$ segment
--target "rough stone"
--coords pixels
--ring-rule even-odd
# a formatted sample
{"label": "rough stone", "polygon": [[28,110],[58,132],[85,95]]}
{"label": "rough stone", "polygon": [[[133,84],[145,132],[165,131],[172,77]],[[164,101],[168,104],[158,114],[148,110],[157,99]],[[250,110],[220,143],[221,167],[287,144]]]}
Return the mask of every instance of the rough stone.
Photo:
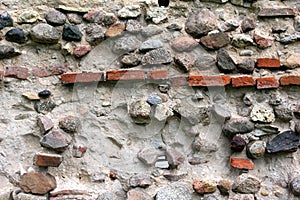
{"label": "rough stone", "polygon": [[113,52],[117,53],[118,54],[125,53],[133,51],[139,47],[141,43],[142,42],[135,37],[130,35],[128,36],[121,37],[115,40],[114,42],[113,49],[112,47]]}
{"label": "rough stone", "polygon": [[172,181],[178,181],[186,176],[188,174],[178,174],[168,173],[164,173],[164,175],[163,175],[167,180]]}
{"label": "rough stone", "polygon": [[293,112],[295,117],[298,119],[300,119],[300,105],[297,105],[297,106]]}
{"label": "rough stone", "polygon": [[147,100],[147,104],[148,103],[151,105],[157,105],[162,103],[162,98],[156,94],[153,94],[149,96]]}
{"label": "rough stone", "polygon": [[118,11],[118,17],[121,18],[135,18],[139,16],[140,14],[141,16],[141,9],[139,5],[129,5],[124,7]]}
{"label": "rough stone", "polygon": [[172,40],[171,46],[173,49],[179,52],[187,52],[191,51],[197,47],[198,46],[198,42],[192,38],[190,37],[178,37],[180,38],[176,38],[173,42]]}
{"label": "rough stone", "polygon": [[36,102],[34,106],[34,109],[39,113],[46,114],[52,111],[56,106],[56,104],[54,102],[50,101],[45,101],[43,102]]}
{"label": "rough stone", "polygon": [[141,31],[142,36],[146,37],[150,37],[156,35],[157,35],[163,32],[163,29],[160,27],[156,25],[150,24],[148,26],[144,27]]}
{"label": "rough stone", "polygon": [[153,198],[147,193],[143,190],[141,189],[136,188],[134,189],[133,189],[127,192],[127,200],[153,200]]}
{"label": "rough stone", "polygon": [[74,145],[72,151],[72,153],[73,157],[78,158],[82,158],[86,152],[87,151],[87,147],[83,145]]}
{"label": "rough stone", "polygon": [[33,160],[34,165],[44,167],[59,167],[59,166],[63,160],[63,157],[60,155],[51,154],[43,153],[36,153],[34,157],[34,162]]}
{"label": "rough stone", "polygon": [[141,63],[141,58],[139,54],[133,53],[128,54],[124,55],[121,59],[121,63],[125,66],[123,67],[130,67],[139,65],[140,61]]}
{"label": "rough stone", "polygon": [[75,25],[65,24],[63,30],[62,34],[62,38],[67,41],[81,41],[81,39],[83,35],[79,29],[77,25]]}
{"label": "rough stone", "polygon": [[14,47],[6,45],[0,45],[0,59],[6,59],[11,58],[16,56],[21,55],[21,53],[16,51]]}
{"label": "rough stone", "polygon": [[56,10],[52,10],[48,12],[47,13],[45,17],[46,20],[48,24],[52,25],[53,26],[60,26],[65,24],[66,20],[66,15]]}
{"label": "rough stone", "polygon": [[40,126],[41,131],[43,134],[47,132],[53,128],[54,126],[53,122],[52,121],[49,117],[43,115],[39,115],[38,118],[38,123],[37,121],[39,128]]}
{"label": "rough stone", "polygon": [[182,183],[174,183],[167,186],[166,186],[158,191],[155,197],[155,200],[179,200],[177,199],[184,200],[192,200],[192,192],[186,184]]}
{"label": "rough stone", "polygon": [[[37,195],[29,194],[21,192],[16,195],[16,199],[14,200],[46,200],[48,199],[47,195]],[[9,199],[8,197],[7,199]]]}
{"label": "rough stone", "polygon": [[133,33],[137,32],[140,32],[142,28],[142,25],[136,20],[129,19],[128,21],[127,19],[126,26],[126,31],[131,32],[135,32]]}
{"label": "rough stone", "polygon": [[287,68],[292,69],[299,67],[300,67],[300,53],[294,53],[290,55],[287,57],[288,58],[281,61],[283,66]]}
{"label": "rough stone", "polygon": [[84,15],[83,18],[87,21],[91,23],[96,23],[100,25],[106,26],[107,27],[113,24],[117,21],[117,17],[112,13],[107,13],[101,10],[102,11],[99,11],[95,10],[97,11],[92,11]]}
{"label": "rough stone", "polygon": [[178,31],[182,30],[183,27],[177,24],[173,23],[171,24],[166,27],[166,28],[171,31]]}
{"label": "rough stone", "polygon": [[[195,61],[194,57],[188,54],[177,54],[179,55],[175,55],[174,60],[174,62],[178,65],[178,69],[179,68],[185,72],[191,71],[190,70],[193,66],[195,62]],[[202,61],[202,59],[198,59],[201,61]]]}
{"label": "rough stone", "polygon": [[164,103],[160,104],[158,104],[155,108],[154,118],[158,120],[159,121],[164,121],[168,119],[166,118],[173,116],[173,112],[171,108],[167,105]]}
{"label": "rough stone", "polygon": [[247,32],[251,31],[251,30],[255,29],[256,25],[254,20],[251,18],[246,18],[242,21],[241,26],[241,28],[244,33]]}
{"label": "rough stone", "polygon": [[225,134],[226,135],[230,137],[230,136],[234,136],[235,134],[242,133],[248,133],[254,130],[254,124],[247,118],[232,118],[227,121],[226,122],[223,127],[223,131]]}
{"label": "rough stone", "polygon": [[125,24],[121,23],[117,23],[119,22],[113,24],[106,30],[105,35],[107,38],[112,37],[118,36],[122,34],[126,27]]}
{"label": "rough stone", "polygon": [[10,16],[8,12],[4,12],[0,14],[0,30],[4,27],[8,27],[13,26],[13,20],[11,16]]}
{"label": "rough stone", "polygon": [[96,24],[91,24],[93,25],[89,25],[85,30],[86,34],[86,41],[92,45],[96,45],[100,43],[105,39],[105,35],[104,30],[102,27]]}
{"label": "rough stone", "polygon": [[100,193],[96,200],[120,200],[124,199],[120,197],[116,194],[112,192],[107,192],[109,191],[105,192],[101,194]]}
{"label": "rough stone", "polygon": [[232,37],[232,45],[239,48],[243,48],[245,47],[254,45],[254,42],[252,38],[248,35],[244,34],[234,34]]}
{"label": "rough stone", "polygon": [[241,50],[239,54],[241,56],[252,56],[253,55],[253,51],[251,50]]}
{"label": "rough stone", "polygon": [[68,133],[73,133],[78,132],[78,131],[80,127],[80,119],[78,117],[72,116],[67,116],[59,120],[59,127],[63,130]]}
{"label": "rough stone", "polygon": [[246,174],[242,174],[236,179],[232,186],[232,191],[240,193],[249,194],[253,194],[259,191],[259,190],[261,186],[261,181],[256,177],[252,175]]}
{"label": "rough stone", "polygon": [[267,133],[275,134],[279,133],[279,128],[276,126],[268,124],[255,124],[255,128],[259,129]]}
{"label": "rough stone", "polygon": [[69,146],[71,139],[67,135],[63,133],[58,130],[52,129],[51,131],[41,138],[40,142],[41,146],[54,150],[58,152],[62,152]]}
{"label": "rough stone", "polygon": [[227,34],[222,32],[218,32],[220,33],[213,33],[209,34],[206,36],[200,38],[200,41],[203,46],[209,50],[216,50],[226,46],[230,43],[230,40]]}
{"label": "rough stone", "polygon": [[37,22],[40,18],[40,16],[38,12],[36,11],[35,11],[30,10],[26,11],[20,14],[18,18],[18,23],[23,24],[23,23],[27,23],[31,24]]}
{"label": "rough stone", "polygon": [[274,121],[275,121],[275,115],[272,107],[271,107],[266,104],[255,104],[250,114],[250,116],[251,120],[255,122],[270,123]]}
{"label": "rough stone", "polygon": [[240,72],[245,73],[252,73],[254,71],[255,67],[255,63],[254,59],[250,58],[244,58],[237,66],[237,68]]}
{"label": "rough stone", "polygon": [[216,61],[215,57],[214,57],[209,54],[202,54],[201,56],[197,57],[195,61],[194,60],[194,64],[193,67],[198,69],[202,71],[205,70],[210,70],[215,68],[216,66]]}
{"label": "rough stone", "polygon": [[90,45],[79,45],[75,47],[73,51],[73,53],[76,58],[80,58],[84,56],[89,53],[92,49]]}
{"label": "rough stone", "polygon": [[146,13],[146,18],[147,20],[151,20],[154,24],[159,24],[164,22],[168,20],[168,14],[166,9],[158,7],[154,7],[149,9],[148,9]]}
{"label": "rough stone", "polygon": [[31,30],[30,34],[31,38],[34,42],[42,43],[51,44],[57,43],[60,37],[58,32],[55,28],[48,24],[42,23],[35,25]]}
{"label": "rough stone", "polygon": [[236,30],[240,25],[238,21],[233,19],[228,19],[230,20],[227,20],[223,23],[218,26],[218,29],[222,32],[228,32]]}
{"label": "rough stone", "polygon": [[138,159],[144,163],[145,164],[150,165],[154,165],[157,160],[159,153],[156,149],[152,148],[146,148],[139,151],[139,153],[137,155]]}
{"label": "rough stone", "polygon": [[290,130],[289,130],[281,133],[275,137],[267,144],[266,149],[268,153],[291,152],[293,152],[297,151],[299,144],[299,136],[297,133]]}
{"label": "rough stone", "polygon": [[240,136],[234,136],[231,141],[231,150],[235,151],[236,152],[242,152],[246,145],[246,141]]}
{"label": "rough stone", "polygon": [[217,65],[220,70],[220,71],[225,72],[230,72],[236,69],[236,66],[234,62],[226,50],[222,49],[221,49],[217,51]]}
{"label": "rough stone", "polygon": [[155,49],[163,47],[163,43],[159,40],[155,39],[150,39],[148,40],[147,40],[141,44],[141,47],[140,45],[139,49],[141,52],[145,52]]}
{"label": "rough stone", "polygon": [[283,8],[277,7],[273,7],[269,8],[264,8],[259,11],[258,16],[261,17],[293,17],[295,16],[295,12],[292,8],[282,7]]}
{"label": "rough stone", "polygon": [[213,193],[216,191],[217,187],[217,185],[213,183],[207,181],[199,180],[195,180],[193,184],[193,188],[198,194],[202,194]]}
{"label": "rough stone", "polygon": [[8,41],[23,44],[21,43],[25,43],[28,40],[26,35],[24,31],[22,29],[18,28],[14,28],[10,30],[5,34],[5,39]]}
{"label": "rough stone", "polygon": [[171,168],[176,168],[181,164],[184,162],[185,158],[183,154],[176,150],[171,148],[169,148],[166,150],[166,154],[168,162]]}
{"label": "rough stone", "polygon": [[288,34],[290,35],[285,35],[284,37],[280,38],[280,43],[285,44],[289,44],[300,40],[300,33],[296,32],[297,33]]}
{"label": "rough stone", "polygon": [[134,122],[134,123],[139,124],[146,124],[150,123],[151,119],[150,117],[151,107],[146,101],[141,100],[137,100],[137,101],[132,102],[129,107],[129,113],[131,117]]}
{"label": "rough stone", "polygon": [[195,13],[193,13],[189,16],[187,21],[185,24],[185,31],[189,34],[195,38],[198,38],[205,35],[209,32],[216,29],[217,27],[217,19],[215,15],[209,10],[206,8],[205,8],[197,10]]}
{"label": "rough stone", "polygon": [[75,13],[68,13],[67,16],[69,22],[73,24],[81,24],[83,20],[82,21],[82,16]]}
{"label": "rough stone", "polygon": [[173,59],[171,53],[167,50],[163,48],[157,48],[159,49],[155,49],[148,52],[142,57],[142,59],[141,63],[145,65],[148,64],[166,64],[171,63]]}
{"label": "rough stone", "polygon": [[247,156],[251,158],[258,159],[263,157],[265,152],[266,144],[264,141],[258,140],[259,141],[254,141],[249,143],[248,145],[247,143]]}
{"label": "rough stone", "polygon": [[29,192],[35,194],[40,194],[42,195],[47,193],[50,191],[55,189],[57,185],[56,186],[56,182],[55,177],[48,173],[34,172],[29,172],[31,173],[26,173],[21,176],[20,183],[20,187],[23,191],[28,193]]}
{"label": "rough stone", "polygon": [[130,176],[129,182],[129,186],[132,187],[140,187],[145,188],[150,186],[151,184],[152,186],[152,181],[149,175],[135,175],[131,177]]}
{"label": "rough stone", "polygon": [[223,122],[231,118],[231,112],[229,110],[218,104],[214,104],[212,107],[212,113],[220,123],[225,123]]}
{"label": "rough stone", "polygon": [[290,109],[289,103],[285,103],[274,107],[274,110],[276,118],[277,118],[285,122],[288,122],[293,119],[293,113],[291,107]]}
{"label": "rough stone", "polygon": [[289,185],[290,187],[291,192],[296,196],[300,196],[300,177],[295,177],[290,183]]}
{"label": "rough stone", "polygon": [[260,32],[255,32],[253,36],[254,37],[254,41],[257,43],[258,47],[263,49],[266,48],[270,47],[272,46],[274,42],[274,38],[266,35],[267,34],[258,33]]}
{"label": "rough stone", "polygon": [[218,182],[217,187],[222,195],[229,195],[231,185],[230,181],[226,180],[227,179],[222,179],[222,180]]}

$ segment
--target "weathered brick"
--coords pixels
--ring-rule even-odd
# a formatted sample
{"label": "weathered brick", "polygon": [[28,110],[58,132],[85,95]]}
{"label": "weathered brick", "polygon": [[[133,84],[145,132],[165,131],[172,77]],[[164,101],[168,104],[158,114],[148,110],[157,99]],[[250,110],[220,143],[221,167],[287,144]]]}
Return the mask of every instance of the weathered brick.
{"label": "weathered brick", "polygon": [[226,75],[214,76],[207,75],[209,76],[197,75],[190,75],[189,78],[189,86],[224,86],[230,84],[230,76]]}
{"label": "weathered brick", "polygon": [[70,73],[62,74],[61,77],[61,81],[64,83],[81,83],[94,82],[103,81],[104,79],[104,73],[102,72],[85,72],[79,73],[80,72],[76,73]]}
{"label": "weathered brick", "polygon": [[256,81],[257,89],[263,89],[278,88],[279,86],[278,80],[274,77],[263,77],[261,78],[257,78]]}
{"label": "weathered brick", "polygon": [[295,11],[291,8],[264,8],[260,10],[258,14],[259,17],[294,17],[295,15]]}
{"label": "weathered brick", "polygon": [[158,80],[168,79],[168,70],[154,70],[147,72],[147,79]]}
{"label": "weathered brick", "polygon": [[40,153],[36,153],[34,157],[34,165],[38,166],[47,167],[58,167],[61,163],[63,161],[63,157],[61,155],[53,154]]}
{"label": "weathered brick", "polygon": [[241,76],[237,77],[232,77],[231,79],[232,87],[236,87],[251,86],[255,85],[256,83],[253,77],[251,76]]}
{"label": "weathered brick", "polygon": [[298,75],[289,75],[287,76],[282,76],[280,79],[280,84],[281,86],[292,85],[300,85],[300,76]]}
{"label": "weathered brick", "polygon": [[173,87],[186,86],[188,86],[189,85],[188,78],[187,76],[177,76],[179,77],[174,77],[170,78],[171,84]]}
{"label": "weathered brick", "polygon": [[65,73],[69,70],[69,67],[66,65],[56,65],[54,66],[49,66],[41,68],[37,68],[32,70],[32,74],[35,76],[40,77],[46,77],[55,75],[59,75]]}
{"label": "weathered brick", "polygon": [[278,58],[258,58],[257,61],[257,67],[260,68],[280,68],[280,59]]}
{"label": "weathered brick", "polygon": [[10,67],[6,67],[5,73],[4,76],[7,77],[11,77],[21,79],[27,79],[28,77],[28,70],[29,72],[28,68],[20,67],[12,66]]}
{"label": "weathered brick", "polygon": [[230,161],[231,168],[232,167],[240,169],[244,169],[253,170],[254,168],[254,162],[253,164],[252,160],[246,158],[242,158],[232,157]]}
{"label": "weathered brick", "polygon": [[145,78],[145,72],[142,70],[109,70],[107,71],[106,72],[106,80],[110,81],[127,80],[144,80]]}

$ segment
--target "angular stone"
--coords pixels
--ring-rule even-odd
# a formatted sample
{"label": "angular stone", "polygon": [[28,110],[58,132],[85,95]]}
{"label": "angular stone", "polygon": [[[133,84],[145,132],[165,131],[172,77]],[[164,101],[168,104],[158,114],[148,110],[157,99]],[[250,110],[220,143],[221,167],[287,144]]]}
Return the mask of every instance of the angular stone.
{"label": "angular stone", "polygon": [[220,71],[225,72],[230,72],[236,69],[236,66],[233,60],[230,56],[226,50],[222,49],[220,49],[219,51],[218,49],[217,56],[217,65],[220,70]]}
{"label": "angular stone", "polygon": [[268,124],[255,124],[255,128],[257,128],[263,131],[268,133],[275,134],[279,133],[279,128],[276,126]]}
{"label": "angular stone", "polygon": [[300,177],[295,177],[290,183],[289,185],[290,187],[291,192],[296,196],[300,196]]}
{"label": "angular stone", "polygon": [[116,24],[112,24],[107,30],[106,29],[105,36],[109,38],[110,37],[114,37],[122,34],[126,27],[125,24],[121,23],[114,23]]}
{"label": "angular stone", "polygon": [[254,42],[252,38],[248,35],[244,34],[234,34],[232,37],[232,45],[239,48],[243,48],[245,47],[254,45]]}
{"label": "angular stone", "polygon": [[20,14],[18,18],[18,23],[23,24],[23,23],[27,23],[31,24],[36,22],[36,21],[40,19],[40,15],[39,14],[37,11],[27,10],[29,11],[26,11]]}
{"label": "angular stone", "polygon": [[266,144],[264,141],[258,140],[259,141],[254,141],[249,143],[248,145],[247,143],[247,155],[248,157],[256,159],[261,158],[263,157],[265,152]]}
{"label": "angular stone", "polygon": [[290,130],[287,131],[285,131],[279,134],[270,141],[269,142],[266,147],[267,152],[270,153],[289,152],[296,152],[299,146],[299,136],[297,133]]}
{"label": "angular stone", "polygon": [[89,25],[85,30],[86,34],[86,41],[92,45],[96,45],[100,43],[105,39],[105,35],[104,30],[101,26],[96,24],[91,24],[93,25]]}
{"label": "angular stone", "polygon": [[144,163],[145,164],[149,165],[153,165],[156,161],[158,157],[159,153],[156,149],[152,148],[154,149],[144,148],[146,149],[142,149],[137,155],[138,159]]}
{"label": "angular stone", "polygon": [[79,45],[77,46],[76,46],[73,52],[74,56],[78,58],[80,58],[89,53],[92,49],[90,45]]}
{"label": "angular stone", "polygon": [[34,157],[34,159],[33,164],[37,166],[44,167],[59,167],[59,166],[63,160],[63,157],[60,155],[54,154],[40,153],[36,153]]}
{"label": "angular stone", "polygon": [[140,187],[145,188],[150,186],[151,184],[152,186],[152,181],[150,176],[148,175],[136,175],[132,176],[129,180],[129,186],[132,187]]}
{"label": "angular stone", "polygon": [[280,43],[284,44],[288,44],[298,41],[300,41],[300,33],[297,32],[292,34],[286,35],[285,36],[280,38]]}
{"label": "angular stone", "polygon": [[254,59],[250,58],[244,58],[237,66],[237,68],[240,72],[245,73],[252,73],[254,71],[255,67],[255,63]]}
{"label": "angular stone", "polygon": [[141,63],[141,58],[139,54],[133,53],[128,54],[124,55],[121,59],[121,63],[125,66],[123,67],[130,67],[139,65],[140,61]]}
{"label": "angular stone", "polygon": [[81,24],[82,22],[82,16],[75,13],[69,13],[68,12],[67,17],[70,23],[75,24]]}
{"label": "angular stone", "polygon": [[179,200],[177,199],[184,200],[192,200],[192,192],[187,184],[183,183],[173,183],[167,186],[166,186],[158,191],[155,197],[155,200]]}
{"label": "angular stone", "polygon": [[87,13],[89,9],[81,7],[71,7],[62,5],[58,5],[57,8],[59,10],[65,13],[65,12],[72,13],[77,13],[82,14]]}
{"label": "angular stone", "polygon": [[205,35],[209,32],[216,29],[217,27],[217,18],[209,9],[205,8],[197,10],[195,13],[190,14],[185,24],[185,31],[189,34],[195,38],[200,38],[200,37]]}
{"label": "angular stone", "polygon": [[172,110],[169,106],[164,103],[160,104],[158,104],[155,108],[154,118],[158,120],[159,121],[163,121],[168,120],[166,119],[170,117],[174,114]]}
{"label": "angular stone", "polygon": [[31,30],[30,34],[31,38],[34,42],[42,43],[51,44],[57,43],[60,37],[59,33],[58,32],[55,28],[48,24],[42,23],[35,25]]}
{"label": "angular stone", "polygon": [[126,31],[131,32],[140,32],[142,28],[142,26],[139,21],[130,19],[128,21],[127,19],[126,26]]}
{"label": "angular stone", "polygon": [[247,118],[232,118],[227,121],[226,122],[223,127],[223,131],[225,134],[226,135],[230,137],[236,135],[234,134],[243,133],[248,133],[254,130],[254,124]]}
{"label": "angular stone", "polygon": [[201,37],[200,41],[202,45],[206,48],[210,50],[216,50],[226,46],[230,43],[230,40],[227,34],[223,32],[218,32],[220,33],[213,33],[206,35],[208,36]]}
{"label": "angular stone", "polygon": [[129,113],[131,117],[134,122],[134,123],[139,124],[146,124],[150,123],[151,119],[150,117],[151,107],[146,101],[138,100],[136,101],[131,103],[129,107]]}
{"label": "angular stone", "polygon": [[218,26],[218,29],[223,32],[228,32],[236,30],[240,25],[238,21],[233,19],[228,19],[230,20],[227,20],[223,23]]}
{"label": "angular stone", "polygon": [[274,121],[275,121],[275,115],[272,107],[271,107],[266,104],[255,104],[250,114],[250,117],[252,121],[257,122],[270,123]]}
{"label": "angular stone", "polygon": [[0,30],[4,27],[8,27],[13,26],[13,20],[11,16],[10,16],[8,12],[2,12],[4,13],[0,14]]}
{"label": "angular stone", "polygon": [[217,187],[220,191],[221,194],[224,195],[229,195],[230,190],[231,186],[231,185],[230,181],[226,180],[227,179],[222,179],[222,180],[218,182]]}
{"label": "angular stone", "polygon": [[254,19],[250,18],[246,18],[242,21],[241,26],[241,28],[244,33],[247,32],[248,32],[255,29],[256,25]]}
{"label": "angular stone", "polygon": [[37,68],[32,70],[32,74],[38,77],[46,77],[56,75],[60,75],[67,72],[69,70],[69,66],[65,65],[60,65],[61,64],[57,65],[51,66],[46,66],[42,68]]}
{"label": "angular stone", "polygon": [[195,181],[194,181],[193,185],[193,189],[194,189],[196,193],[201,194],[201,195],[209,193],[213,193],[215,192],[217,188],[216,184],[206,181],[202,180],[197,180]]}
{"label": "angular stone", "polygon": [[61,12],[60,12],[56,10],[52,10],[48,12],[47,13],[45,17],[46,20],[48,24],[52,25],[53,26],[57,26],[64,25],[66,21],[66,15]]}
{"label": "angular stone", "polygon": [[231,141],[231,150],[235,151],[236,152],[242,152],[246,145],[246,141],[240,136],[234,136]]}
{"label": "angular stone", "polygon": [[223,122],[231,118],[231,112],[222,106],[218,104],[213,104],[212,109],[212,113],[220,123],[225,123]]}
{"label": "angular stone", "polygon": [[163,32],[163,29],[160,27],[156,25],[151,24],[147,26],[142,29],[141,34],[145,37],[150,37],[156,35],[157,35]]}
{"label": "angular stone", "polygon": [[43,115],[39,115],[38,118],[38,122],[37,120],[38,125],[40,128],[42,133],[44,134],[50,130],[54,127],[53,121],[48,117]]}
{"label": "angular stone", "polygon": [[35,110],[39,113],[46,114],[52,111],[56,106],[56,104],[54,102],[50,101],[45,101],[43,102],[36,102],[34,106]]}
{"label": "angular stone", "polygon": [[42,195],[47,193],[50,191],[55,189],[57,185],[56,186],[56,182],[55,177],[48,173],[36,172],[29,172],[31,173],[26,173],[21,176],[20,183],[20,187],[22,190],[23,191],[27,193],[40,194]]}
{"label": "angular stone", "polygon": [[150,20],[155,24],[159,24],[167,21],[168,19],[168,13],[166,9],[158,7],[153,7],[149,9],[147,9],[145,20],[146,18],[146,20]]}
{"label": "angular stone", "polygon": [[272,46],[274,42],[274,38],[273,37],[267,36],[263,34],[256,32],[255,32],[253,36],[254,37],[254,41],[257,43],[258,47],[263,49],[266,48],[270,47]]}
{"label": "angular stone", "polygon": [[295,13],[293,9],[291,8],[264,8],[260,10],[258,14],[258,17],[294,17],[295,15]]}
{"label": "angular stone", "polygon": [[139,40],[134,36],[128,35],[129,36],[124,36],[119,38],[115,40],[112,48],[113,52],[119,54],[130,52],[135,50],[141,45],[141,41]]}
{"label": "angular stone", "polygon": [[67,41],[81,41],[81,39],[83,35],[79,29],[77,25],[75,25],[65,24],[63,30],[62,34],[62,38]]}
{"label": "angular stone", "polygon": [[[190,70],[193,66],[195,61],[194,57],[188,54],[179,54],[174,57],[174,61],[178,66],[181,69],[185,72],[191,71]],[[200,61],[203,59],[199,59]]]}
{"label": "angular stone", "polygon": [[214,57],[209,54],[201,54],[201,56],[197,56],[196,60],[194,62],[194,66],[192,66],[202,71],[203,70],[210,70],[216,67],[216,61],[215,57]]}
{"label": "angular stone", "polygon": [[298,119],[300,119],[300,105],[297,105],[297,106],[293,112],[295,117]]}
{"label": "angular stone", "polygon": [[191,51],[197,47],[198,46],[198,42],[192,38],[190,37],[178,37],[180,38],[176,38],[173,42],[172,40],[171,46],[173,49],[179,52],[187,52]]}
{"label": "angular stone", "polygon": [[240,169],[253,170],[254,168],[254,164],[250,159],[244,158],[231,157],[230,162],[230,166],[234,168]]}
{"label": "angular stone", "polygon": [[169,148],[166,150],[166,154],[168,162],[171,168],[177,168],[177,166],[183,163],[185,159],[184,155],[178,151],[174,149]]}
{"label": "angular stone", "polygon": [[25,33],[22,29],[18,28],[14,28],[12,29],[7,32],[6,31],[5,38],[6,40],[11,42],[20,43],[20,44],[25,43],[28,39]]}
{"label": "angular stone", "polygon": [[127,200],[153,200],[153,198],[147,193],[143,190],[141,189],[135,188],[137,189],[133,189],[127,192]]}
{"label": "angular stone", "polygon": [[274,110],[276,118],[277,118],[285,122],[288,122],[293,119],[293,112],[291,108],[290,109],[290,104],[288,103],[283,103],[285,104],[278,105],[274,107]]}
{"label": "angular stone", "polygon": [[63,152],[69,145],[71,140],[70,137],[65,134],[64,134],[58,130],[52,129],[51,131],[41,138],[40,142],[41,146],[54,150],[58,152]]}
{"label": "angular stone", "polygon": [[171,63],[173,59],[171,53],[167,50],[163,48],[157,48],[159,49],[155,49],[148,52],[142,57],[142,61],[141,61],[143,65],[152,64],[166,64]]}
{"label": "angular stone", "polygon": [[282,60],[282,65],[287,68],[292,69],[299,67],[300,67],[300,53],[294,53],[290,55],[286,58],[288,59]]}
{"label": "angular stone", "polygon": [[158,160],[156,161],[154,166],[157,168],[164,169],[169,169],[169,164],[167,160],[166,161],[166,156],[160,156],[156,159]]}
{"label": "angular stone", "polygon": [[11,58],[16,56],[21,55],[21,53],[16,51],[14,47],[9,46],[5,45],[0,45],[0,59],[6,59]]}
{"label": "angular stone", "polygon": [[163,47],[163,43],[160,40],[156,39],[150,39],[148,40],[147,40],[141,44],[141,47],[140,45],[139,49],[141,52],[145,52],[155,49]]}
{"label": "angular stone", "polygon": [[21,94],[23,95],[21,96],[23,96],[30,100],[40,100],[40,97],[35,93],[29,92],[25,92]]}
{"label": "angular stone", "polygon": [[105,192],[99,195],[96,199],[97,200],[123,200],[124,198],[125,197],[121,197],[118,195],[117,195],[116,191],[115,193],[107,191],[108,192]]}
{"label": "angular stone", "polygon": [[236,179],[232,186],[232,191],[240,193],[249,194],[253,194],[259,191],[259,190],[261,186],[260,184],[261,182],[258,178],[252,175],[246,174],[242,174]]}
{"label": "angular stone", "polygon": [[63,130],[68,133],[73,133],[78,132],[78,131],[80,127],[80,119],[78,117],[72,116],[67,116],[59,120],[59,127]]}
{"label": "angular stone", "polygon": [[178,181],[186,176],[188,174],[180,174],[168,173],[164,173],[164,175],[163,175],[167,180],[172,181]]}
{"label": "angular stone", "polygon": [[140,14],[141,16],[141,7],[138,5],[129,5],[124,7],[118,11],[118,17],[121,18],[135,18],[139,16]]}

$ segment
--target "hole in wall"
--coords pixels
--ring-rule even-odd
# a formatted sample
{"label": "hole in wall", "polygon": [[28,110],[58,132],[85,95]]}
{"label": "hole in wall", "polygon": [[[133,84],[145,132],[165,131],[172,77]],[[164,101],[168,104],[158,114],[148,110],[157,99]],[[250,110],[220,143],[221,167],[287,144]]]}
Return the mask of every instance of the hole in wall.
{"label": "hole in wall", "polygon": [[168,7],[169,6],[169,2],[171,1],[168,0],[158,0],[159,7]]}

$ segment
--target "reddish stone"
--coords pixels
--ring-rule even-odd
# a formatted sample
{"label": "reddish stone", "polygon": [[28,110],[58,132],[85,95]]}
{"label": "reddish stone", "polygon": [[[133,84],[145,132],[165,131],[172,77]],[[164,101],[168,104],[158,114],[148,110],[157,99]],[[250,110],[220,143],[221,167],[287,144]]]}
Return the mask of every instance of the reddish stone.
{"label": "reddish stone", "polygon": [[189,85],[188,78],[187,76],[177,76],[179,77],[174,77],[170,78],[171,84],[173,87],[186,86],[188,86]]}
{"label": "reddish stone", "polygon": [[69,70],[69,67],[66,65],[56,65],[54,66],[49,66],[42,68],[37,68],[32,70],[32,74],[35,76],[40,77],[46,77],[55,75],[59,75],[65,73]]}
{"label": "reddish stone", "polygon": [[231,79],[232,87],[236,87],[251,86],[255,85],[255,81],[253,77],[251,76],[241,76],[237,77],[232,77]]}
{"label": "reddish stone", "polygon": [[191,51],[197,47],[198,43],[196,40],[190,37],[180,37],[178,38],[177,38],[173,41],[171,45],[174,50],[181,52],[186,51],[186,52]]}
{"label": "reddish stone", "polygon": [[154,70],[147,72],[147,79],[158,80],[168,79],[168,70]]}
{"label": "reddish stone", "polygon": [[38,115],[38,124],[41,130],[41,131],[43,134],[49,131],[50,130],[54,127],[54,125],[51,119],[48,117],[44,115],[40,115],[39,117]]}
{"label": "reddish stone", "polygon": [[47,167],[58,167],[61,163],[63,161],[63,157],[60,155],[41,153],[36,153],[34,157],[34,165],[38,166]]}
{"label": "reddish stone", "polygon": [[215,192],[217,187],[216,184],[215,184],[208,182],[200,180],[198,181],[194,181],[193,185],[193,189],[199,194],[204,194],[211,193]]}
{"label": "reddish stone", "polygon": [[106,80],[109,81],[127,80],[144,80],[145,78],[145,72],[142,70],[108,70],[106,73]]}
{"label": "reddish stone", "polygon": [[73,146],[73,153],[72,151],[73,157],[78,158],[79,158],[83,157],[87,150],[87,147],[82,145],[77,145],[79,146]]}
{"label": "reddish stone", "polygon": [[107,37],[114,37],[119,35],[122,34],[123,30],[124,31],[126,27],[123,23],[116,23],[112,25],[106,30],[105,35]]}
{"label": "reddish stone", "polygon": [[261,17],[294,17],[295,15],[295,11],[291,8],[263,8],[259,11],[258,16]]}
{"label": "reddish stone", "polygon": [[254,29],[255,29],[256,24],[255,23],[254,19],[250,18],[246,18],[242,21],[241,26],[242,32],[248,32]]}
{"label": "reddish stone", "polygon": [[210,76],[194,75],[190,75],[189,78],[189,86],[224,86],[230,84],[230,76],[226,75],[214,76]]}
{"label": "reddish stone", "polygon": [[31,173],[26,173],[21,176],[20,183],[19,183],[21,190],[27,193],[40,194],[42,195],[47,193],[52,190],[54,190],[57,186],[56,182],[55,177],[48,173],[36,172],[29,172]]}
{"label": "reddish stone", "polygon": [[289,75],[287,76],[282,76],[280,79],[280,84],[281,86],[292,85],[300,85],[300,76],[298,75]]}
{"label": "reddish stone", "polygon": [[272,46],[274,42],[274,38],[272,37],[263,35],[256,32],[255,31],[253,38],[254,36],[254,39],[258,46],[259,47],[263,49],[269,47],[271,47]]}
{"label": "reddish stone", "polygon": [[262,68],[280,68],[280,59],[278,58],[258,58],[257,61],[257,67]]}
{"label": "reddish stone", "polygon": [[61,77],[61,81],[64,83],[82,83],[93,82],[104,81],[104,73],[102,72],[83,72],[81,73],[70,73],[62,74]]}
{"label": "reddish stone", "polygon": [[240,169],[244,169],[253,170],[254,168],[254,164],[250,159],[244,158],[240,158],[232,157],[230,163],[231,167],[237,168]]}
{"label": "reddish stone", "polygon": [[80,46],[76,46],[73,52],[74,56],[78,58],[82,57],[91,51],[91,46],[89,45],[78,45]]}
{"label": "reddish stone", "polygon": [[216,50],[223,47],[227,46],[230,42],[230,40],[227,34],[223,32],[219,32],[221,33],[213,33],[203,37],[200,40],[201,44],[205,46],[208,49],[212,50]]}
{"label": "reddish stone", "polygon": [[274,77],[263,77],[261,78],[257,78],[256,81],[257,89],[263,89],[278,88],[279,86],[279,84],[276,78]]}
{"label": "reddish stone", "polygon": [[10,67],[6,67],[5,73],[4,76],[7,77],[11,77],[21,79],[27,79],[28,77],[28,70],[29,72],[28,68],[20,67],[12,66]]}

